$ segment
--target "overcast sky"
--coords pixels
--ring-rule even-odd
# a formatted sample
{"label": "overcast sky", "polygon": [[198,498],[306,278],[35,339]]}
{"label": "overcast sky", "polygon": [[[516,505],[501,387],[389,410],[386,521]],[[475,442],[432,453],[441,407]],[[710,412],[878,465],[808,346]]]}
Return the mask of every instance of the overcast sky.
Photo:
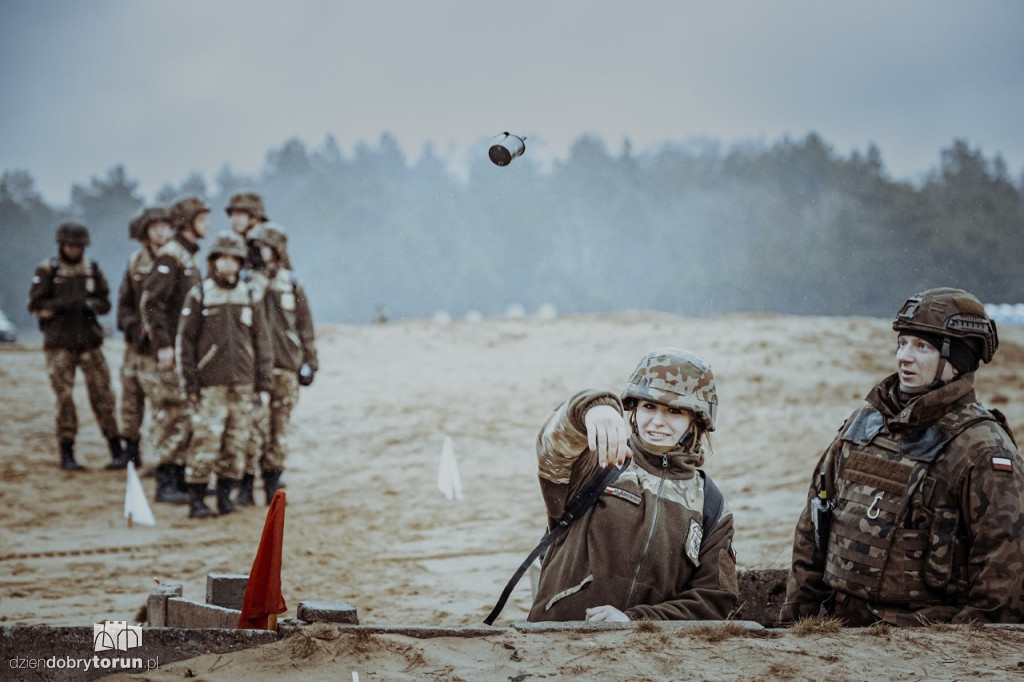
{"label": "overcast sky", "polygon": [[852,2],[780,0],[689,1],[519,0],[513,3],[484,0],[287,0],[0,0],[0,170],[27,169],[48,201],[67,203],[72,183],[83,184],[121,163],[148,199],[166,182],[178,184],[193,170],[210,180],[224,164],[247,174],[261,169],[267,151],[296,136],[314,150],[332,133],[347,155],[359,140],[376,144],[383,132],[393,133],[412,160],[429,141],[440,156],[486,152],[485,139],[505,129],[528,136],[527,153],[542,159],[563,156],[569,143],[585,133],[599,134],[614,152],[627,137],[637,150],[702,136],[730,144],[750,140],[770,142],[815,131],[844,155],[875,142],[891,175],[915,181],[939,162],[939,151],[961,137],[990,157],[1000,152],[1016,177],[1024,164],[1024,1],[859,0]]}

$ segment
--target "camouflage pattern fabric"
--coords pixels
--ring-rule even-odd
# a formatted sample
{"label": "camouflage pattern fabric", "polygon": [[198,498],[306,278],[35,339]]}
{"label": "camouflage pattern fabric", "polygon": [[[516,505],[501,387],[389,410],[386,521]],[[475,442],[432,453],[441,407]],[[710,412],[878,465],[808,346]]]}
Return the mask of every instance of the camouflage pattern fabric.
{"label": "camouflage pattern fabric", "polygon": [[639,363],[628,380],[621,396],[625,409],[632,410],[637,400],[650,400],[666,405],[694,412],[703,422],[708,431],[714,431],[718,402],[714,377],[709,363],[697,354],[679,348],[661,348],[649,352]]}
{"label": "camouflage pattern fabric", "polygon": [[796,528],[792,567],[781,617],[784,622],[825,611],[842,618],[852,625],[866,625],[881,619],[896,626],[930,622],[1024,622],[1024,464],[1011,438],[995,418],[975,400],[972,372],[901,406],[894,398],[899,379],[893,374],[868,395],[868,404],[853,414],[819,462],[808,498],[818,494],[818,471],[825,471],[828,494],[836,502],[826,553],[815,548],[809,511],[805,508]]}
{"label": "camouflage pattern fabric", "polygon": [[250,433],[250,438],[246,446],[244,473],[256,475],[261,471],[261,463],[264,458],[264,450],[270,436],[271,422],[271,405],[262,403],[252,407],[252,427]]}
{"label": "camouflage pattern fabric", "polygon": [[192,417],[193,438],[189,451],[185,473],[187,482],[191,484],[208,482],[211,473],[219,478],[237,479],[242,478],[246,448],[252,421],[253,390],[251,385],[221,385],[203,388],[199,404]]}
{"label": "camouflage pattern fabric", "polygon": [[157,361],[152,355],[140,353],[126,342],[120,374],[121,380],[121,405],[120,414],[122,434],[127,440],[141,440],[141,429],[145,416],[145,407],[147,395],[146,375],[154,375],[157,370]]}
{"label": "camouflage pattern fabric", "polygon": [[101,348],[96,347],[84,350],[58,349],[45,349],[45,355],[49,380],[56,398],[56,433],[58,440],[75,440],[78,428],[78,422],[73,393],[76,369],[80,368],[84,376],[90,403],[98,424],[105,439],[118,438],[119,432],[115,416],[116,400],[111,388],[110,372]]}
{"label": "camouflage pattern fabric", "polygon": [[291,429],[291,415],[298,401],[299,393],[298,376],[293,372],[285,370],[275,370],[273,374],[273,384],[268,424],[268,436],[263,448],[261,470],[284,470],[289,448],[289,436]]}
{"label": "camouflage pattern fabric", "polygon": [[147,365],[141,376],[145,394],[149,397],[152,412],[151,416],[150,433],[157,465],[175,465],[182,466],[186,464],[187,448],[192,435],[191,407],[186,398],[183,379],[174,368],[164,369]]}

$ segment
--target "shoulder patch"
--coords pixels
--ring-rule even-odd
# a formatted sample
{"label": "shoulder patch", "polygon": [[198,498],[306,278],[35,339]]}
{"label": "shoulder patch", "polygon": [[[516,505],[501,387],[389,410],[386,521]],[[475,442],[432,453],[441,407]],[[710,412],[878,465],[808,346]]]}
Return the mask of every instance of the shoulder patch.
{"label": "shoulder patch", "polygon": [[1011,459],[1006,457],[991,457],[991,463],[993,470],[999,471],[1012,472],[1013,468]]}

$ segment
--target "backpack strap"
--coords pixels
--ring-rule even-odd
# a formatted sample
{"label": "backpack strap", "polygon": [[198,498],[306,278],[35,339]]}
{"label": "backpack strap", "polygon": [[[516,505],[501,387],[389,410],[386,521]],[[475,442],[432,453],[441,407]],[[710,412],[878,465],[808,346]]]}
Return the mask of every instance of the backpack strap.
{"label": "backpack strap", "polygon": [[703,471],[698,471],[704,480],[705,485],[703,511],[702,526],[704,532],[706,533],[717,524],[721,517],[725,507],[725,502],[724,497],[717,485],[713,481],[710,476]]}

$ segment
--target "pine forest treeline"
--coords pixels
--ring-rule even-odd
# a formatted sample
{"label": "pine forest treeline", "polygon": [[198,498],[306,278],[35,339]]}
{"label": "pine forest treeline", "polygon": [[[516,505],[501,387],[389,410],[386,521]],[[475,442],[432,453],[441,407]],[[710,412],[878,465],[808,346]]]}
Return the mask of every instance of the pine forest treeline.
{"label": "pine forest treeline", "polygon": [[384,134],[375,146],[361,142],[346,156],[331,136],[314,151],[295,138],[268,152],[258,176],[237,175],[226,165],[211,183],[195,174],[177,186],[168,184],[147,202],[125,169],[118,165],[85,186],[73,186],[68,206],[49,206],[37,191],[29,170],[6,170],[0,179],[0,307],[20,326],[33,324],[23,308],[34,265],[55,253],[54,229],[62,220],[78,219],[92,230],[90,253],[104,268],[114,294],[134,245],[127,237],[127,222],[145,203],[167,205],[186,195],[203,196],[214,209],[212,233],[229,227],[223,209],[232,192],[252,189],[263,194],[271,219],[287,228],[293,265],[308,290],[317,322],[367,323],[383,308],[392,318],[429,317],[442,310],[458,317],[473,309],[487,315],[502,314],[514,303],[531,312],[547,302],[564,314],[647,308],[693,316],[739,312],[890,316],[908,293],[940,284],[966,288],[987,302],[1016,302],[1024,296],[1024,179],[1014,182],[1000,156],[990,159],[961,139],[940,152],[938,167],[917,185],[890,179],[876,147],[842,158],[818,136],[725,148],[714,142],[665,144],[657,150],[634,154],[628,142],[612,154],[598,137],[581,136],[563,158],[543,169],[526,154],[503,169],[488,162],[485,142],[465,173],[457,176],[428,147],[415,163],[409,162],[392,136]]}

